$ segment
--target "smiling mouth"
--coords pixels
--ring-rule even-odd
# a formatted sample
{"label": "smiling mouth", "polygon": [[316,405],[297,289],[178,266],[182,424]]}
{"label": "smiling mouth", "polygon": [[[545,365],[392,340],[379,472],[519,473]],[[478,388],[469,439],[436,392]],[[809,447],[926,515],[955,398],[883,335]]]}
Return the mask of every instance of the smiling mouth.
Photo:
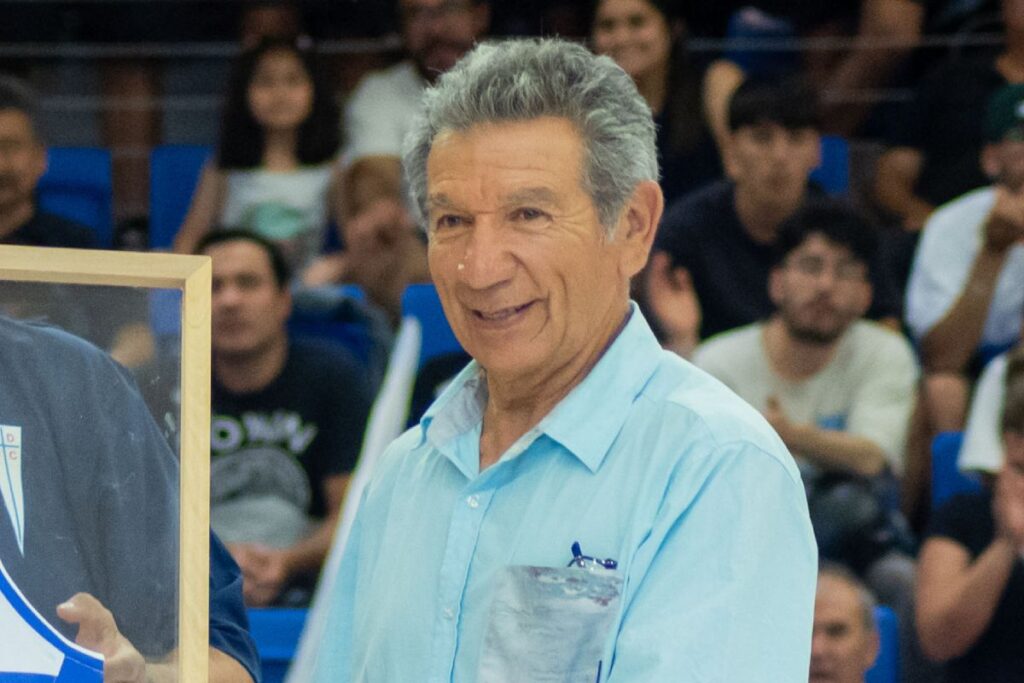
{"label": "smiling mouth", "polygon": [[476,309],[472,309],[473,316],[482,321],[495,323],[505,321],[510,319],[529,308],[534,302],[532,301],[520,306],[516,306],[498,309],[491,311],[485,311]]}

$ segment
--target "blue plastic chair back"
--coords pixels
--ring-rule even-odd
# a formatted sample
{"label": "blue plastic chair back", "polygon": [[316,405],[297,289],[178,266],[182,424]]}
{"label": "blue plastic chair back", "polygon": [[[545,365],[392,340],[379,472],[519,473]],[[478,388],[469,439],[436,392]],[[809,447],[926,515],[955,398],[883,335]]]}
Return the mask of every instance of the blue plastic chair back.
{"label": "blue plastic chair back", "polygon": [[402,298],[402,316],[415,316],[422,326],[422,340],[419,364],[421,368],[425,361],[437,356],[462,350],[446,318],[435,288],[432,284],[414,284],[407,287]]}
{"label": "blue plastic chair back", "polygon": [[294,656],[306,618],[308,609],[262,608],[250,608],[247,610],[251,634],[255,642],[261,662],[263,683],[281,683],[284,679],[289,666]]}
{"label": "blue plastic chair back", "polygon": [[846,139],[840,136],[824,135],[821,139],[821,162],[818,167],[813,170],[810,177],[828,193],[833,195],[846,193],[849,188],[849,148]]}
{"label": "blue plastic chair back", "polygon": [[39,181],[36,194],[39,205],[43,211],[55,214],[75,221],[93,229],[99,246],[110,248],[113,239],[112,194],[112,164],[110,152],[106,149],[86,147],[52,147],[47,152],[47,171]]}
{"label": "blue plastic chair back", "polygon": [[204,164],[212,152],[211,147],[194,145],[162,145],[153,149],[150,159],[150,247],[154,249],[169,249],[187,213]]}
{"label": "blue plastic chair back", "polygon": [[900,666],[899,657],[899,633],[897,616],[890,607],[879,606],[874,609],[875,620],[880,639],[880,646],[879,653],[873,666],[866,673],[865,679],[866,683],[897,683],[899,679]]}
{"label": "blue plastic chair back", "polygon": [[981,490],[982,485],[978,479],[972,476],[962,473],[957,466],[957,461],[963,438],[963,432],[945,432],[937,435],[932,442],[932,468],[931,497],[932,509],[935,510],[951,497],[960,493],[969,493]]}

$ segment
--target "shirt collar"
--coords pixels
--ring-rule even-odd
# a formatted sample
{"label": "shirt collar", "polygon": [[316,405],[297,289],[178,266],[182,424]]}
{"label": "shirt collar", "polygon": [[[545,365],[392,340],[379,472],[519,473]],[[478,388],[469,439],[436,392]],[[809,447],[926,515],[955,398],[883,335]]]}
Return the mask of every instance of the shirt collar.
{"label": "shirt collar", "polygon": [[[632,403],[653,374],[659,361],[661,348],[649,326],[635,303],[631,301],[628,321],[589,373],[530,433],[545,435],[563,446],[593,472],[599,468],[608,450],[628,416]],[[456,460],[453,442],[458,435],[480,428],[487,397],[486,382],[482,368],[474,360],[458,375],[425,413],[421,421],[421,444],[427,440],[450,459]]]}

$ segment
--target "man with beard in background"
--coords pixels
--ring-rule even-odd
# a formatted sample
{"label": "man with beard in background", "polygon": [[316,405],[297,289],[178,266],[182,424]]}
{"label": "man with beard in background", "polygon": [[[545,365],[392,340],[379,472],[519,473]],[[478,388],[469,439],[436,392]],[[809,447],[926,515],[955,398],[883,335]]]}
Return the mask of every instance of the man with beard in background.
{"label": "man with beard in background", "polygon": [[883,602],[898,606],[912,594],[913,563],[902,551],[896,507],[896,478],[901,474],[907,426],[914,402],[917,371],[912,349],[901,335],[861,318],[868,309],[873,294],[868,272],[878,243],[872,226],[846,205],[827,199],[807,203],[780,227],[768,290],[777,311],[768,319],[712,338],[696,350],[693,362],[722,381],[766,416],[797,460],[807,488],[812,518],[822,557],[847,564],[864,578]]}

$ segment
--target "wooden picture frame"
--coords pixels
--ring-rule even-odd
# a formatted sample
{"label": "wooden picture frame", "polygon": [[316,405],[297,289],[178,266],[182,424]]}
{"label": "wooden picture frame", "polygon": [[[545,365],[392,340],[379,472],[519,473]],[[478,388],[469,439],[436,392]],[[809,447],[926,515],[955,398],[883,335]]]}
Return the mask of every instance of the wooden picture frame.
{"label": "wooden picture frame", "polygon": [[8,281],[176,289],[181,290],[180,381],[181,400],[180,417],[179,555],[178,576],[178,680],[193,683],[207,683],[209,660],[209,610],[210,382],[211,261],[207,256],[10,246],[0,245],[0,281]]}

